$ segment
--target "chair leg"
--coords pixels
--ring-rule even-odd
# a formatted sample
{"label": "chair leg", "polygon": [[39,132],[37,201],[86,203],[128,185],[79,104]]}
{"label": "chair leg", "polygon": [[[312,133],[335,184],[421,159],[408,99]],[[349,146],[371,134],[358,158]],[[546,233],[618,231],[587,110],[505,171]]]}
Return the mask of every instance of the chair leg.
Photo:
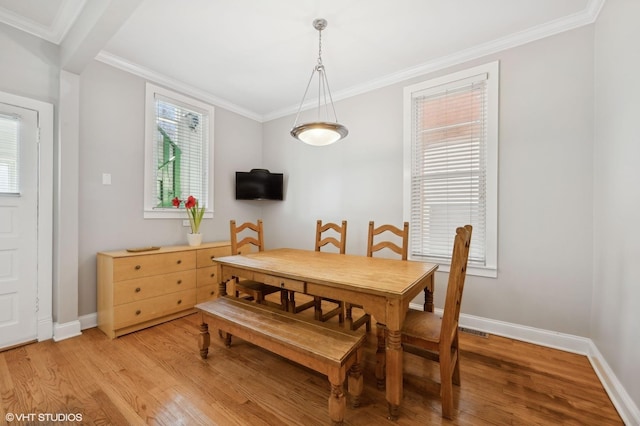
{"label": "chair leg", "polygon": [[453,343],[453,364],[452,383],[458,386],[461,384],[460,377],[460,369],[459,367],[460,363],[458,345],[458,334],[456,333]]}
{"label": "chair leg", "polygon": [[348,329],[353,330],[353,324],[352,309],[352,305],[349,303],[345,303],[345,321],[347,325]]}
{"label": "chair leg", "polygon": [[286,290],[281,290],[280,293],[280,300],[281,306],[284,311],[289,311],[288,300],[288,291]]}
{"label": "chair leg", "polygon": [[376,368],[375,372],[377,384],[377,388],[381,390],[385,389],[386,373],[386,335],[385,337],[386,326],[377,322],[376,328],[377,340],[376,363]]}
{"label": "chair leg", "polygon": [[441,390],[442,417],[453,419],[453,391],[452,376],[453,374],[452,367],[451,348],[444,348],[444,350],[440,350],[440,362]]}
{"label": "chair leg", "polygon": [[314,296],[314,304],[315,302],[314,311],[314,316],[316,320],[321,321],[323,316],[321,304],[321,298],[317,296]]}

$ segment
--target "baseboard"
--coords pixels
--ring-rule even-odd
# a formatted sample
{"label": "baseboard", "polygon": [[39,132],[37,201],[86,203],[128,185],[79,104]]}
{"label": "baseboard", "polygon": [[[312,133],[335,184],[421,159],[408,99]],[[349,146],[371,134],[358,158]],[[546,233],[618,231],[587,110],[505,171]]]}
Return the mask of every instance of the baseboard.
{"label": "baseboard", "polygon": [[37,340],[42,341],[51,339],[53,336],[53,322],[51,317],[46,318],[39,318],[37,326]]}
{"label": "baseboard", "polygon": [[80,320],[76,320],[65,323],[53,323],[53,340],[56,342],[63,340],[81,335]]}
{"label": "baseboard", "polygon": [[[607,363],[591,339],[562,333],[469,315],[460,314],[460,326],[466,328],[527,342],[543,346],[587,356],[596,374],[623,421],[627,425],[640,425],[640,411]],[[419,310],[423,309],[423,305],[411,303],[410,308]],[[442,309],[434,309],[435,314],[442,315]]]}
{"label": "baseboard", "polygon": [[611,400],[626,426],[627,425],[640,425],[640,410],[631,398],[617,378],[595,344],[591,341],[590,352],[588,356],[590,362]]}
{"label": "baseboard", "polygon": [[79,317],[79,319],[81,326],[81,330],[85,330],[85,329],[97,327],[97,313],[93,313],[85,315]]}

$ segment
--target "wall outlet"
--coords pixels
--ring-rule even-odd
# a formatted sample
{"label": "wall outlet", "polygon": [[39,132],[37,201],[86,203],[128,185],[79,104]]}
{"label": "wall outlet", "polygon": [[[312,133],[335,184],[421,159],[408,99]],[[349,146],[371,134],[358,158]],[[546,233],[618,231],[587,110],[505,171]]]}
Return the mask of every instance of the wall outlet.
{"label": "wall outlet", "polygon": [[188,220],[183,220],[182,223],[183,227],[190,227],[190,221]]}

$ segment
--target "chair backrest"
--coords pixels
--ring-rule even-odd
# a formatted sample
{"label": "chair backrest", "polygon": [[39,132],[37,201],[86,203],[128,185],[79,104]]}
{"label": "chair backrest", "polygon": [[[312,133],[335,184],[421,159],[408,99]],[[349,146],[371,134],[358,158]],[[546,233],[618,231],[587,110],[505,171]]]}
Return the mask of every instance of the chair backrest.
{"label": "chair backrest", "polygon": [[[323,225],[321,220],[317,220],[315,246],[315,251],[320,251],[322,247],[328,244],[332,244],[339,249],[340,254],[345,254],[346,250],[346,243],[347,221],[343,220],[341,226],[335,223],[327,223]],[[334,230],[339,236],[339,239],[333,236],[327,236],[322,238],[323,233],[330,230]]]}
{"label": "chair backrest", "polygon": [[472,229],[471,225],[457,228],[454,243],[448,283],[444,309],[442,320],[441,339],[445,342],[450,342],[454,339],[458,326],[461,302],[465,281]]}
{"label": "chair backrest", "polygon": [[[244,223],[239,226],[236,226],[236,220],[230,220],[230,229],[231,249],[232,255],[236,255],[247,246],[250,246],[243,251],[252,251],[251,246],[257,247],[258,251],[264,251],[263,225],[262,220],[258,220],[256,224],[249,222]],[[245,237],[238,241],[241,233],[246,230],[253,231],[255,235],[249,234],[251,235]]]}
{"label": "chair backrest", "polygon": [[[404,221],[402,229],[388,224],[382,225],[376,228],[373,221],[369,221],[369,226],[368,235],[367,256],[372,257],[374,252],[387,248],[401,256],[402,260],[407,260],[408,256],[408,245],[409,223]],[[385,232],[390,232],[398,237],[400,237],[402,244],[401,246],[389,240],[378,241],[378,242],[374,244],[374,237]]]}

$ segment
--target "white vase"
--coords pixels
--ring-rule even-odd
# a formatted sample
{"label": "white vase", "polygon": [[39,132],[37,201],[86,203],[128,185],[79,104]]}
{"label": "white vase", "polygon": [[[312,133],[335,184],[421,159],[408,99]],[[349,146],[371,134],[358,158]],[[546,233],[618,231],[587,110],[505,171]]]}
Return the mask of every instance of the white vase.
{"label": "white vase", "polygon": [[189,233],[188,235],[187,233],[187,238],[189,246],[200,246],[202,242],[202,234],[198,233],[197,234]]}

